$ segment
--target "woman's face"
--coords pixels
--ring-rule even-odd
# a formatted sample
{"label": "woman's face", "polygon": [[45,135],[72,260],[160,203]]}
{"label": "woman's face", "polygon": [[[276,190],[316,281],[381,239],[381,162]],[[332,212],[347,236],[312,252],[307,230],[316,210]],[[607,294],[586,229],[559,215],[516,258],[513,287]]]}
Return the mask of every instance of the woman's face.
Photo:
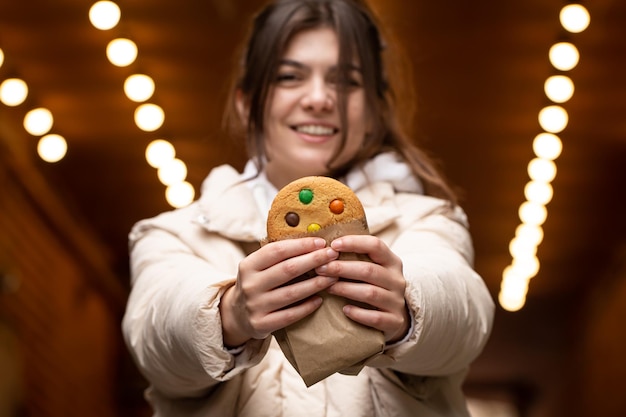
{"label": "woman's face", "polygon": [[297,33],[289,43],[280,64],[267,105],[264,134],[268,160],[266,168],[268,179],[278,188],[299,177],[311,175],[323,175],[328,173],[327,164],[340,145],[342,130],[348,129],[346,146],[332,166],[338,166],[350,160],[362,145],[368,126],[361,72],[356,61],[349,75],[350,85],[347,91],[347,126],[341,126],[337,97],[336,81],[338,74],[339,45],[335,32],[329,28],[317,28]]}

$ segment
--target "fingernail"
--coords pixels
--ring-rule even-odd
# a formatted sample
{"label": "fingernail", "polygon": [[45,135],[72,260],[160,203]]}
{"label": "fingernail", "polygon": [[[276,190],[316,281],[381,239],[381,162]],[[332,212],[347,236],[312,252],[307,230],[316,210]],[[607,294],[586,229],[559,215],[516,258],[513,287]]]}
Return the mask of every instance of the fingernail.
{"label": "fingernail", "polygon": [[328,268],[327,265],[322,265],[316,268],[316,271],[318,274],[322,274],[326,272]]}
{"label": "fingernail", "polygon": [[327,256],[333,258],[338,256],[338,252],[331,248],[330,247],[327,251]]}
{"label": "fingernail", "polygon": [[321,239],[315,239],[314,245],[318,248],[322,248],[326,246],[326,242],[325,240],[320,238]]}

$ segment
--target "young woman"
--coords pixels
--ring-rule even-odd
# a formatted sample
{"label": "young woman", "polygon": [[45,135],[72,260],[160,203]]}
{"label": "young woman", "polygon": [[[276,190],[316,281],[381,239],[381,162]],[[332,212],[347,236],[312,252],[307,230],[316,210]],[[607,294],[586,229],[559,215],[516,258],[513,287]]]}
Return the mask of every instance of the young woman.
{"label": "young woman", "polygon": [[[370,9],[361,0],[278,0],[264,8],[255,19],[233,90],[229,121],[242,127],[247,139],[250,160],[242,174],[228,165],[213,169],[203,184],[202,196],[191,205],[138,223],[130,234],[133,287],[123,324],[124,335],[138,366],[151,384],[146,395],[157,416],[468,416],[461,386],[468,367],[485,345],[492,325],[493,302],[482,280],[472,269],[473,253],[464,213],[456,204],[453,193],[425,155],[414,146],[399,124],[383,59],[384,45]],[[322,289],[354,301],[343,310],[350,319],[383,332],[387,347],[356,376],[335,374],[307,388],[270,335],[310,314],[320,306]],[[276,191],[294,179],[310,175],[332,176],[351,186],[364,205],[371,235],[338,237],[328,248],[320,238],[291,239],[257,246],[265,234],[266,216]],[[374,263],[337,260],[339,252],[366,253]],[[292,284],[288,281],[312,269],[318,276]]]}

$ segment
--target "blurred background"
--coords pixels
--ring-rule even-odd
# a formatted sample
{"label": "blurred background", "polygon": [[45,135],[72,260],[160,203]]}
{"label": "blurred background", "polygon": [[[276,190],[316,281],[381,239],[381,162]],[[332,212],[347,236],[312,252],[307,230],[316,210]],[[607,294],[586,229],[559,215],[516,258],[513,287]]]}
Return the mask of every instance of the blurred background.
{"label": "blurred background", "polygon": [[[142,395],[146,384],[130,359],[120,335],[120,322],[129,288],[127,233],[136,221],[187,204],[199,195],[201,183],[211,168],[227,162],[241,169],[246,159],[241,144],[222,133],[221,120],[232,65],[251,17],[263,2],[259,0],[137,0],[108,3],[79,0],[0,1],[0,309],[0,416],[150,416]],[[476,250],[476,269],[483,276],[498,306],[492,338],[468,376],[466,387],[475,416],[626,416],[626,333],[626,197],[626,1],[598,0],[582,3],[582,10],[563,0],[466,1],[462,0],[425,1],[369,0],[388,30],[388,49],[405,51],[414,80],[416,141],[438,158],[444,171],[461,192],[461,202],[469,217]]]}

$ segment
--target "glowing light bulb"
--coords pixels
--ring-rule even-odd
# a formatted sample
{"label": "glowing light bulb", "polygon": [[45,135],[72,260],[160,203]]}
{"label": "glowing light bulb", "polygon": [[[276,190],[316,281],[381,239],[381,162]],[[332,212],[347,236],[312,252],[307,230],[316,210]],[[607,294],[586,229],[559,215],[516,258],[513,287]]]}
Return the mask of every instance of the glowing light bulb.
{"label": "glowing light bulb", "polygon": [[28,133],[34,136],[39,136],[43,135],[47,133],[51,130],[53,123],[53,117],[51,112],[47,109],[42,107],[43,108],[37,108],[30,111],[25,115],[24,120],[24,127]]}
{"label": "glowing light bulb", "polygon": [[0,68],[3,65],[4,61],[4,53],[2,49],[0,47]]}
{"label": "glowing light bulb", "polygon": [[145,154],[147,162],[154,168],[158,168],[162,166],[175,158],[175,149],[173,145],[169,142],[162,139],[158,139],[153,141],[147,146]]}
{"label": "glowing light bulb", "polygon": [[535,181],[548,183],[554,180],[556,176],[557,170],[556,165],[553,161],[540,158],[534,158],[529,162],[528,167],[528,173],[530,178]]}
{"label": "glowing light bulb", "polygon": [[119,67],[125,67],[133,63],[137,57],[138,52],[136,44],[131,40],[122,38],[118,38],[111,41],[107,46],[106,51],[107,57],[112,64]]}
{"label": "glowing light bulb", "polygon": [[526,199],[529,201],[543,205],[547,205],[552,199],[553,195],[553,188],[550,183],[535,181],[530,181],[525,187],[524,191]]}
{"label": "glowing light bulb", "polygon": [[523,256],[515,257],[512,262],[511,267],[512,272],[528,279],[533,278],[539,272],[540,266],[538,258],[533,254],[527,254]]}
{"label": "glowing light bulb", "polygon": [[551,133],[558,133],[564,130],[569,122],[569,118],[567,112],[563,107],[555,105],[545,107],[541,110],[538,117],[539,123],[544,130]]}
{"label": "glowing light bulb", "polygon": [[509,244],[509,253],[514,257],[521,257],[527,254],[532,254],[532,255],[536,254],[537,250],[537,246],[530,241],[522,239],[516,237],[511,240]]}
{"label": "glowing light bulb", "polygon": [[519,217],[523,223],[534,225],[542,225],[546,221],[547,217],[547,210],[543,205],[532,202],[527,201],[522,203],[519,209]]}
{"label": "glowing light bulb", "polygon": [[510,265],[506,268],[505,268],[502,274],[501,290],[506,293],[512,294],[516,294],[521,296],[525,296],[527,294],[529,281],[528,277],[522,275]]}
{"label": "glowing light bulb", "polygon": [[553,134],[544,132],[537,135],[533,142],[533,149],[537,157],[544,159],[550,160],[554,160],[560,156],[563,147],[561,139],[557,136]]}
{"label": "glowing light bulb", "polygon": [[62,159],[63,159],[67,151],[67,144],[65,139],[61,136],[57,134],[50,134],[43,137],[39,140],[37,148],[38,154],[44,161],[52,163],[57,162]]}
{"label": "glowing light bulb", "polygon": [[526,299],[525,295],[520,295],[517,293],[512,293],[504,291],[501,291],[498,296],[498,300],[502,308],[508,311],[513,312],[519,311],[525,304]]}
{"label": "glowing light bulb", "polygon": [[556,75],[548,78],[544,85],[544,90],[548,98],[552,101],[556,103],[563,103],[568,101],[573,96],[574,92],[574,85],[572,81],[569,77],[561,75]]}
{"label": "glowing light bulb", "polygon": [[515,235],[517,239],[526,241],[530,244],[537,246],[542,242],[544,234],[543,230],[540,226],[536,225],[525,224],[521,224],[517,227]]}
{"label": "glowing light bulb", "polygon": [[559,16],[562,26],[568,31],[572,33],[579,33],[585,30],[590,25],[590,15],[587,9],[583,6],[579,4],[569,4],[562,8]]}
{"label": "glowing light bulb", "polygon": [[135,111],[134,118],[136,125],[142,130],[148,132],[152,132],[160,128],[164,121],[164,112],[162,108],[155,104],[148,103],[140,105]]}
{"label": "glowing light bulb", "polygon": [[172,207],[177,208],[186,206],[193,202],[195,195],[195,191],[192,185],[186,181],[182,181],[171,185],[167,187],[166,192],[166,200]]}
{"label": "glowing light bulb", "polygon": [[577,49],[573,44],[566,42],[561,42],[554,45],[550,48],[549,55],[550,61],[555,68],[564,71],[568,71],[574,68],[578,64],[579,58],[579,53]]}
{"label": "glowing light bulb", "polygon": [[102,30],[109,30],[116,26],[119,22],[121,15],[120,7],[112,1],[98,1],[92,5],[89,11],[89,17],[90,21],[95,28]]}
{"label": "glowing light bulb", "polygon": [[3,81],[0,85],[0,100],[4,104],[11,107],[17,106],[23,103],[26,99],[28,95],[28,86],[23,80],[15,78],[11,78]]}
{"label": "glowing light bulb", "polygon": [[124,84],[124,90],[127,97],[131,100],[137,102],[142,102],[148,100],[153,95],[155,88],[155,84],[152,78],[146,75],[140,74],[134,74],[127,78]]}
{"label": "glowing light bulb", "polygon": [[176,158],[169,161],[162,165],[158,170],[158,177],[162,184],[168,186],[185,180],[187,173],[187,168],[185,164],[182,160]]}

